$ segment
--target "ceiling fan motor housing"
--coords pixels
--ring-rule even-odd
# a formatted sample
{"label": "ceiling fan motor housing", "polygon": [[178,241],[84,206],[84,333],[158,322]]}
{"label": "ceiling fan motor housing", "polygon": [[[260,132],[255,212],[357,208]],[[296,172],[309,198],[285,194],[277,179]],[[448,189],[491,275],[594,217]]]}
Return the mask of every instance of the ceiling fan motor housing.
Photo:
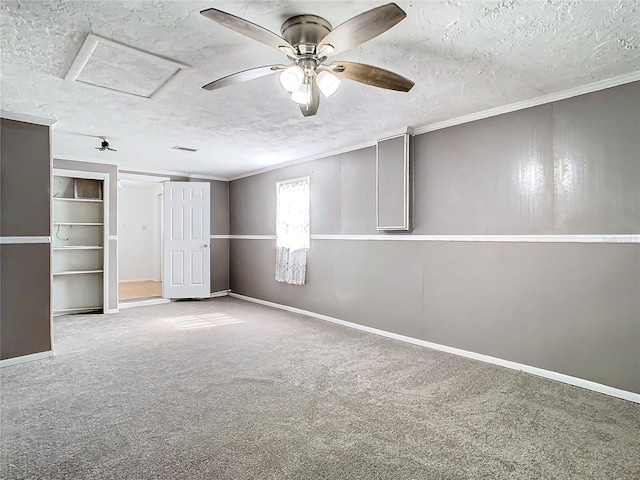
{"label": "ceiling fan motor housing", "polygon": [[305,55],[313,55],[318,44],[326,35],[332,31],[332,26],[328,21],[321,17],[313,15],[299,15],[290,18],[284,22],[281,28],[282,37],[299,50],[300,54]]}

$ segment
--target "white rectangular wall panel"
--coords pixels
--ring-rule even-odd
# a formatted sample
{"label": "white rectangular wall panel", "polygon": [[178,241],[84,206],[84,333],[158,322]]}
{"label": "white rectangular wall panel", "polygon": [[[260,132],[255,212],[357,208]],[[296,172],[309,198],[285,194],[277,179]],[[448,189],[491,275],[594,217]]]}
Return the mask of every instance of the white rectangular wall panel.
{"label": "white rectangular wall panel", "polygon": [[411,229],[410,220],[410,189],[411,137],[408,133],[378,141],[376,151],[376,204],[377,230],[407,231]]}

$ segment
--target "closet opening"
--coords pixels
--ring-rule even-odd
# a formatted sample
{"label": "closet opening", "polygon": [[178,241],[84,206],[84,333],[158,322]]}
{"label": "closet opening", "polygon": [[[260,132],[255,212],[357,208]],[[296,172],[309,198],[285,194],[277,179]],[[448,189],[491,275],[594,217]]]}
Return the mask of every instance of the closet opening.
{"label": "closet opening", "polygon": [[52,262],[52,307],[53,315],[105,311],[108,297],[105,278],[108,256],[105,248],[108,229],[108,217],[106,210],[108,203],[108,175],[101,173],[58,169],[54,169],[51,186],[52,204],[52,244],[51,248]]}
{"label": "closet opening", "polygon": [[163,273],[162,260],[163,205],[164,182],[169,178],[130,174],[120,174],[118,184],[118,301],[119,305],[162,297],[162,277]]}

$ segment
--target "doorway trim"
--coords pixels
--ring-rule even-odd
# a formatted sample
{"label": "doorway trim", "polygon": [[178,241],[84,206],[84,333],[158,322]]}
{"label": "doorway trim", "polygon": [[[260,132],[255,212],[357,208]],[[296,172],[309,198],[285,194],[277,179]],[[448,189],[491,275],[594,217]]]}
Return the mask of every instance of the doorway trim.
{"label": "doorway trim", "polygon": [[[164,184],[171,181],[170,177],[161,176],[138,173],[134,173],[120,172],[118,169],[117,176],[118,187],[121,187],[120,180],[129,180],[139,182]],[[164,298],[155,298],[135,300],[122,303],[119,297],[119,293],[116,291],[118,310],[135,307],[167,303],[171,302]],[[116,271],[116,285],[119,285],[119,257],[120,241],[117,242]],[[161,211],[160,237],[160,241],[163,242],[163,232],[164,224]],[[161,280],[163,276],[163,268],[162,247],[161,249],[160,259],[161,265],[160,264]],[[119,204],[120,200],[118,195],[118,201],[115,209],[119,208]]]}
{"label": "doorway trim", "polygon": [[156,183],[160,183],[167,182],[171,180],[169,177],[158,176],[133,173],[126,173],[118,172],[118,180],[130,180],[142,182]]}

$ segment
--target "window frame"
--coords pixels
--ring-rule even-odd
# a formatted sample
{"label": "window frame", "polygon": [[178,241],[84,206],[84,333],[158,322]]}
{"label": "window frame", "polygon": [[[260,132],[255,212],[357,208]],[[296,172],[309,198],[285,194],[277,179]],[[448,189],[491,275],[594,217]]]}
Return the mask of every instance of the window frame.
{"label": "window frame", "polygon": [[309,220],[309,246],[307,250],[310,250],[311,246],[311,185],[310,176],[309,175],[278,181],[275,183],[276,197],[276,211],[275,234],[276,238],[275,240],[277,249],[278,235],[278,227],[280,223],[280,218],[281,214],[280,209],[280,203],[279,199],[280,195],[280,186],[284,184],[292,183],[302,181],[306,181],[308,186],[309,194],[309,206],[308,210]]}

